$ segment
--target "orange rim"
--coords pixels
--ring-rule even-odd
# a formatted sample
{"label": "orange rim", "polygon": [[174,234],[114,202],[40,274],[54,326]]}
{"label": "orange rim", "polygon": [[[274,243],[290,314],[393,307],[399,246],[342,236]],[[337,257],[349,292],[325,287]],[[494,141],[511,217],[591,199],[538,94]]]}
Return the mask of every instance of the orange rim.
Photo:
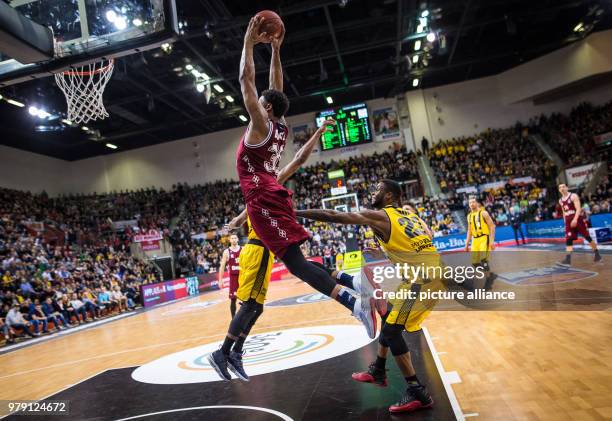
{"label": "orange rim", "polygon": [[62,72],[60,72],[64,75],[73,76],[89,76],[97,74],[104,72],[110,67],[113,65],[114,59],[111,58],[109,61],[109,64],[94,71],[76,71],[70,70]]}

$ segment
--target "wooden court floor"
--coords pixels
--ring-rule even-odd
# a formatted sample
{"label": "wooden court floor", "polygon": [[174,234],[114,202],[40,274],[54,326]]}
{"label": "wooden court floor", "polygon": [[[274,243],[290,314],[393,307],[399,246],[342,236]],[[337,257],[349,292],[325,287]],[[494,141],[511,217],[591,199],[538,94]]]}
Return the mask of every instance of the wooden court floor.
{"label": "wooden court floor", "polygon": [[[425,323],[446,372],[457,372],[458,377],[452,387],[464,414],[473,419],[494,420],[589,420],[612,419],[612,310],[588,311],[434,311]],[[0,400],[17,399],[41,399],[107,369],[141,365],[171,353],[223,339],[230,317],[226,291],[218,291],[175,303],[96,327],[26,347],[0,356]],[[284,307],[267,307],[254,329],[254,333],[304,326],[358,323],[332,300],[317,303]],[[270,285],[269,301],[314,292],[309,286],[291,278]],[[188,306],[193,303],[217,300],[221,302],[205,308]],[[599,283],[612,281],[600,276]]]}

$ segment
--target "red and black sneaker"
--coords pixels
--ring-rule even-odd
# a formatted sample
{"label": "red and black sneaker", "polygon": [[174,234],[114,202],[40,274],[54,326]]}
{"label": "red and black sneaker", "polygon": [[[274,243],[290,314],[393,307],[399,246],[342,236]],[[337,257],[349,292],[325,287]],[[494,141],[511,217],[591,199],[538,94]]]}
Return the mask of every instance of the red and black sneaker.
{"label": "red and black sneaker", "polygon": [[389,407],[389,411],[393,413],[411,412],[425,408],[431,408],[434,402],[424,386],[420,385],[415,385],[410,387],[409,385],[400,401]]}
{"label": "red and black sneaker", "polygon": [[376,385],[380,387],[386,387],[388,383],[387,382],[386,369],[381,369],[375,366],[375,363],[371,363],[367,372],[352,373],[352,377],[353,379],[360,382],[369,383]]}

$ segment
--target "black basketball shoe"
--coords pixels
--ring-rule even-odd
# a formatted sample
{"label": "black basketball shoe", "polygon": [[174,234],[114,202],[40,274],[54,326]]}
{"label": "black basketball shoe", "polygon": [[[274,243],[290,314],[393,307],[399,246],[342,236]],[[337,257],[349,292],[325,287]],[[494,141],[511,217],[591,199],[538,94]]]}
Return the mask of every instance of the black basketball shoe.
{"label": "black basketball shoe", "polygon": [[434,401],[427,391],[425,386],[418,384],[408,386],[405,393],[400,400],[400,401],[390,406],[389,411],[393,413],[412,412],[424,408],[429,408],[433,406]]}
{"label": "black basketball shoe", "polygon": [[239,378],[244,381],[249,381],[249,377],[244,370],[243,365],[242,358],[244,351],[241,352],[231,351],[229,356],[227,360],[230,370]]}
{"label": "black basketball shoe", "polygon": [[357,381],[361,382],[370,383],[376,385],[380,387],[386,387],[388,383],[387,382],[386,370],[376,367],[375,363],[370,364],[367,372],[352,373],[352,378]]}
{"label": "black basketball shoe", "polygon": [[214,368],[217,373],[222,379],[227,381],[231,380],[231,376],[228,370],[228,359],[220,349],[215,351],[208,355],[207,359],[210,365]]}

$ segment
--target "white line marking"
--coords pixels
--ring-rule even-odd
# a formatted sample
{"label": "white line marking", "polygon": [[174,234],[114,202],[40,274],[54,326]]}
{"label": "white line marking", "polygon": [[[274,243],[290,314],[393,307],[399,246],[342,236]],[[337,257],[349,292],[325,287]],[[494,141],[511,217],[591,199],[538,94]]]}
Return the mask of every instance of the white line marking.
{"label": "white line marking", "polygon": [[443,355],[447,354],[447,352],[438,352],[438,355]]}
{"label": "white line marking", "polygon": [[433,358],[441,378],[455,416],[458,421],[465,421],[465,418],[453,389],[446,376],[444,368],[438,355],[431,337],[426,327],[422,327],[423,332],[431,352]]}
{"label": "white line marking", "polygon": [[479,413],[467,413],[469,414],[464,414],[465,419],[466,418],[471,417],[475,417],[479,416]]}
{"label": "white line marking", "polygon": [[450,372],[445,372],[445,374],[447,381],[451,384],[461,383],[461,379],[457,371],[454,371]]}
{"label": "white line marking", "polygon": [[285,421],[294,421],[292,418],[285,414],[278,411],[266,408],[249,406],[235,405],[220,405],[216,406],[203,406],[186,408],[182,408],[170,410],[156,412],[144,414],[116,420],[117,421],[124,421],[147,417],[156,415],[172,413],[176,412],[196,410],[207,409],[249,409],[264,412],[275,415],[281,419]]}

